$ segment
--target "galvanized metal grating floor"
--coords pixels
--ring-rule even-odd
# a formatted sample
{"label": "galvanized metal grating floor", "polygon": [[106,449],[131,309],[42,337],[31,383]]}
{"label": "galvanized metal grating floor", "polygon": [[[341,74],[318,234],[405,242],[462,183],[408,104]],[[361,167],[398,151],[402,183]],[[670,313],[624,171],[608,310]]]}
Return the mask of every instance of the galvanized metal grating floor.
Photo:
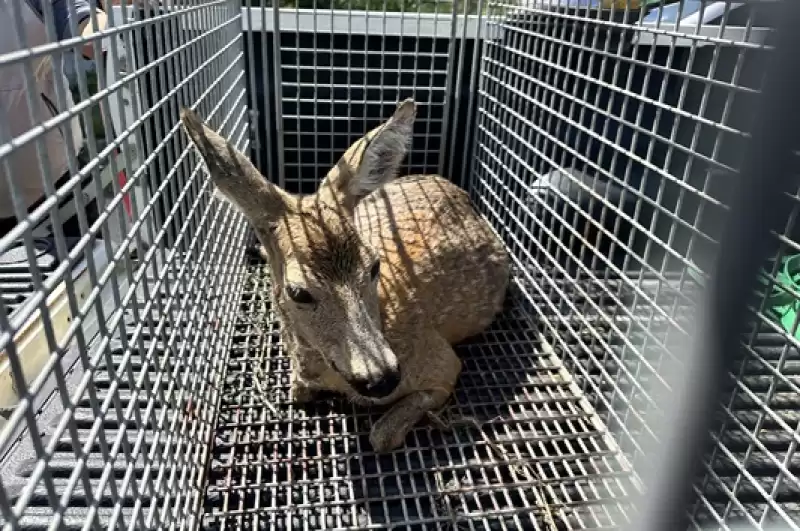
{"label": "galvanized metal grating floor", "polygon": [[[234,338],[206,494],[205,529],[316,529],[320,528],[399,529],[590,529],[615,527],[627,519],[629,493],[638,486],[627,461],[600,418],[606,418],[598,400],[583,392],[588,382],[572,375],[556,357],[560,350],[541,344],[542,333],[519,296],[510,296],[506,311],[485,334],[458,348],[465,365],[456,395],[440,419],[451,425],[445,432],[434,421],[418,427],[401,450],[382,456],[374,455],[368,442],[369,425],[380,415],[333,398],[303,407],[289,401],[289,360],[282,348],[278,324],[268,302],[269,280],[261,267],[253,264]],[[699,526],[714,522],[729,506],[728,522],[740,518],[744,510],[758,519],[770,506],[757,491],[774,487],[780,472],[770,456],[749,450],[752,439],[744,428],[753,427],[759,405],[739,397],[730,411],[744,429],[728,426],[719,440],[747,465],[748,482],[730,459],[712,456],[697,485],[699,496],[691,515]],[[776,456],[791,452],[793,437],[774,422],[766,422],[757,438]],[[565,334],[594,383],[614,403],[613,394],[590,359],[602,359],[600,346],[594,356],[581,355],[579,343]],[[777,486],[775,498],[789,514],[800,515],[800,493],[786,481]],[[797,424],[798,398],[777,394],[770,404],[787,424]],[[754,348],[769,360],[783,347],[777,334],[761,334]],[[665,307],[674,308],[675,297],[666,296],[653,279],[641,285]],[[658,322],[644,303],[635,315],[657,332]],[[626,301],[626,282],[611,280],[605,286]],[[565,292],[574,294],[574,283],[551,277]],[[748,386],[763,377],[756,369],[741,380]],[[626,318],[605,306],[623,330]],[[589,316],[589,323],[600,328],[600,315]],[[620,372],[610,361],[605,374]],[[796,472],[798,464],[796,456],[787,465]],[[595,302],[608,299],[594,289]],[[764,520],[775,520],[775,513],[767,513]],[[588,282],[583,291],[593,293]]]}
{"label": "galvanized metal grating floor", "polygon": [[[628,496],[637,486],[618,444],[599,419],[607,417],[578,371],[568,370],[544,343],[532,311],[516,295],[511,297],[505,314],[483,335],[459,347],[465,369],[454,400],[440,418],[454,425],[451,432],[444,432],[432,422],[415,430],[406,447],[387,456],[375,456],[367,441],[369,425],[379,414],[330,398],[302,408],[289,403],[289,361],[282,349],[278,324],[269,307],[269,280],[260,267],[250,264],[235,328],[206,487],[204,529],[317,529],[321,527],[435,529],[590,529],[614,527],[625,520]],[[768,452],[750,449],[760,407],[757,399],[740,394],[731,407],[733,417],[719,441],[732,453],[711,458],[693,515],[697,522],[714,522],[710,509],[721,515],[729,505],[729,518],[762,514],[768,506],[763,493],[776,487],[774,498],[788,514],[800,517],[800,494],[789,480],[776,485],[781,472]],[[81,443],[93,439],[85,465],[94,488],[105,481],[100,503],[95,509],[103,527],[117,517],[132,525],[161,502],[153,490],[162,455],[175,455],[180,449],[156,438],[155,412],[164,410],[174,417],[180,406],[138,395],[139,408],[151,407],[147,423],[126,422],[127,440],[151,455],[150,467],[139,461],[131,468],[124,451],[118,451],[109,469],[100,444],[90,432],[97,416],[87,398],[79,402],[74,416]],[[132,407],[133,393],[125,378],[114,377],[123,363],[122,345],[112,346],[113,369],[102,368],[94,378],[100,402],[116,399],[122,411]],[[2,480],[15,502],[35,466],[34,455],[23,438],[2,461]],[[790,453],[796,436],[768,417],[755,437],[772,455],[789,459],[786,466],[796,474],[800,464]],[[59,440],[49,468],[57,490],[66,484],[75,464],[76,449],[66,433]],[[22,522],[30,529],[48,528],[54,515],[46,492],[40,482]],[[87,501],[80,482],[67,502],[62,529],[81,529],[86,525]],[[786,425],[798,426],[800,403],[797,393],[780,390],[768,404]],[[597,386],[614,399],[592,358],[565,332],[565,337]],[[775,362],[785,346],[778,334],[762,334],[754,349],[760,357]],[[741,383],[759,395],[767,384],[764,368],[752,363],[752,355]],[[42,433],[48,434],[62,411],[57,399],[39,411]],[[552,276],[541,283],[555,283],[576,302],[581,300],[574,283]],[[792,350],[781,371],[797,381],[799,353]],[[104,424],[104,440],[113,442],[123,426],[111,416]],[[156,347],[154,354],[165,355],[162,343],[144,332],[144,348]],[[126,362],[136,374],[145,366],[135,355]],[[626,291],[622,282],[611,280],[605,286],[617,293]],[[653,312],[643,305],[637,315],[646,323]],[[588,322],[600,328],[601,317],[587,312]],[[143,319],[132,314],[127,319],[132,329]],[[736,462],[746,462],[748,478],[742,476]],[[656,283],[644,283],[647,293],[656,291]],[[559,323],[565,316],[553,314],[550,322]],[[479,430],[467,417],[482,423]],[[656,299],[668,306],[670,297]],[[613,363],[604,368],[615,375]],[[130,490],[135,482],[139,498]]]}
{"label": "galvanized metal grating floor", "polygon": [[510,302],[504,315],[482,336],[459,347],[465,366],[455,398],[439,419],[452,426],[452,431],[442,431],[433,421],[415,429],[405,448],[384,456],[374,455],[368,441],[369,426],[380,414],[332,399],[307,406],[294,406],[289,399],[289,360],[282,348],[278,326],[269,304],[269,278],[256,266],[245,297],[230,359],[206,496],[206,529],[270,528],[275,529],[361,528],[456,529],[470,521],[470,528],[546,529],[579,528],[606,527],[620,522],[632,479],[623,459],[557,359],[538,345],[538,330],[522,307]]}

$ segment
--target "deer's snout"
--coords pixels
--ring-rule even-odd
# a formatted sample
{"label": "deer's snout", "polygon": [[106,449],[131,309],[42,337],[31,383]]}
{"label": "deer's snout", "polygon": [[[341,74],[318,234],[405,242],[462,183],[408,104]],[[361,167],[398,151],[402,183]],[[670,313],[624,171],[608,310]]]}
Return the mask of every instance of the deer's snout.
{"label": "deer's snout", "polygon": [[386,397],[396,390],[401,382],[401,375],[397,357],[384,337],[377,320],[370,315],[369,306],[364,300],[354,298],[348,312],[350,325],[344,333],[345,337],[341,344],[342,350],[332,359],[334,368],[340,373],[356,393],[364,397],[375,398]]}
{"label": "deer's snout", "polygon": [[399,386],[402,377],[394,353],[387,347],[366,351],[350,350],[350,370],[342,374],[348,382],[359,395],[371,398],[382,398],[388,396]]}

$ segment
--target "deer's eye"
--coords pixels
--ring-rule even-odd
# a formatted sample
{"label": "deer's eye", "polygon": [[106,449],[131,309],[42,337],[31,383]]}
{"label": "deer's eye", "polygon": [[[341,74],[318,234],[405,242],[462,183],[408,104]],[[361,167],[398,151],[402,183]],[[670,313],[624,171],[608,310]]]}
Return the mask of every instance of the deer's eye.
{"label": "deer's eye", "polygon": [[380,260],[377,260],[372,266],[370,270],[370,276],[373,281],[376,280],[380,272]]}
{"label": "deer's eye", "polygon": [[315,302],[314,298],[308,291],[297,286],[292,284],[288,284],[286,288],[286,292],[289,298],[295,302],[299,304],[310,304]]}

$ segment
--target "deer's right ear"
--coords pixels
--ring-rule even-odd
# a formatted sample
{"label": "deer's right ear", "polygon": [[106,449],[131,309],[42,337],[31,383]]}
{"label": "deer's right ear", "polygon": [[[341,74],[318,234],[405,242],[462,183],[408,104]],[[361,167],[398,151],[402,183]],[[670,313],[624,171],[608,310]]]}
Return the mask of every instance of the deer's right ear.
{"label": "deer's right ear", "polygon": [[240,152],[224,138],[206,124],[194,111],[184,108],[180,114],[182,126],[200,154],[208,169],[214,186],[240,210],[257,229],[270,227],[284,214],[291,196],[264,178],[243,153]]}
{"label": "deer's right ear", "polygon": [[342,207],[350,213],[360,200],[371,192],[395,178],[407,153],[412,137],[417,107],[413,99],[409,98],[399,104],[390,118],[384,123],[370,131],[350,146],[334,168],[330,171],[321,185],[318,195],[325,202]]}

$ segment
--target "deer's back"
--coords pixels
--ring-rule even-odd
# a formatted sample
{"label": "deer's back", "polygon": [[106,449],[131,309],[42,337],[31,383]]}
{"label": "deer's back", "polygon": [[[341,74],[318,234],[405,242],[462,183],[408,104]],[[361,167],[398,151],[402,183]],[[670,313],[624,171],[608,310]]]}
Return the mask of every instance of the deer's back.
{"label": "deer's back", "polygon": [[430,322],[449,342],[454,343],[481,332],[501,309],[509,276],[509,259],[502,243],[475,210],[465,191],[439,176],[410,176],[393,181],[372,193],[358,204],[355,214],[356,226],[364,239],[370,242],[381,255],[380,295],[387,337],[413,332],[406,329]]}

